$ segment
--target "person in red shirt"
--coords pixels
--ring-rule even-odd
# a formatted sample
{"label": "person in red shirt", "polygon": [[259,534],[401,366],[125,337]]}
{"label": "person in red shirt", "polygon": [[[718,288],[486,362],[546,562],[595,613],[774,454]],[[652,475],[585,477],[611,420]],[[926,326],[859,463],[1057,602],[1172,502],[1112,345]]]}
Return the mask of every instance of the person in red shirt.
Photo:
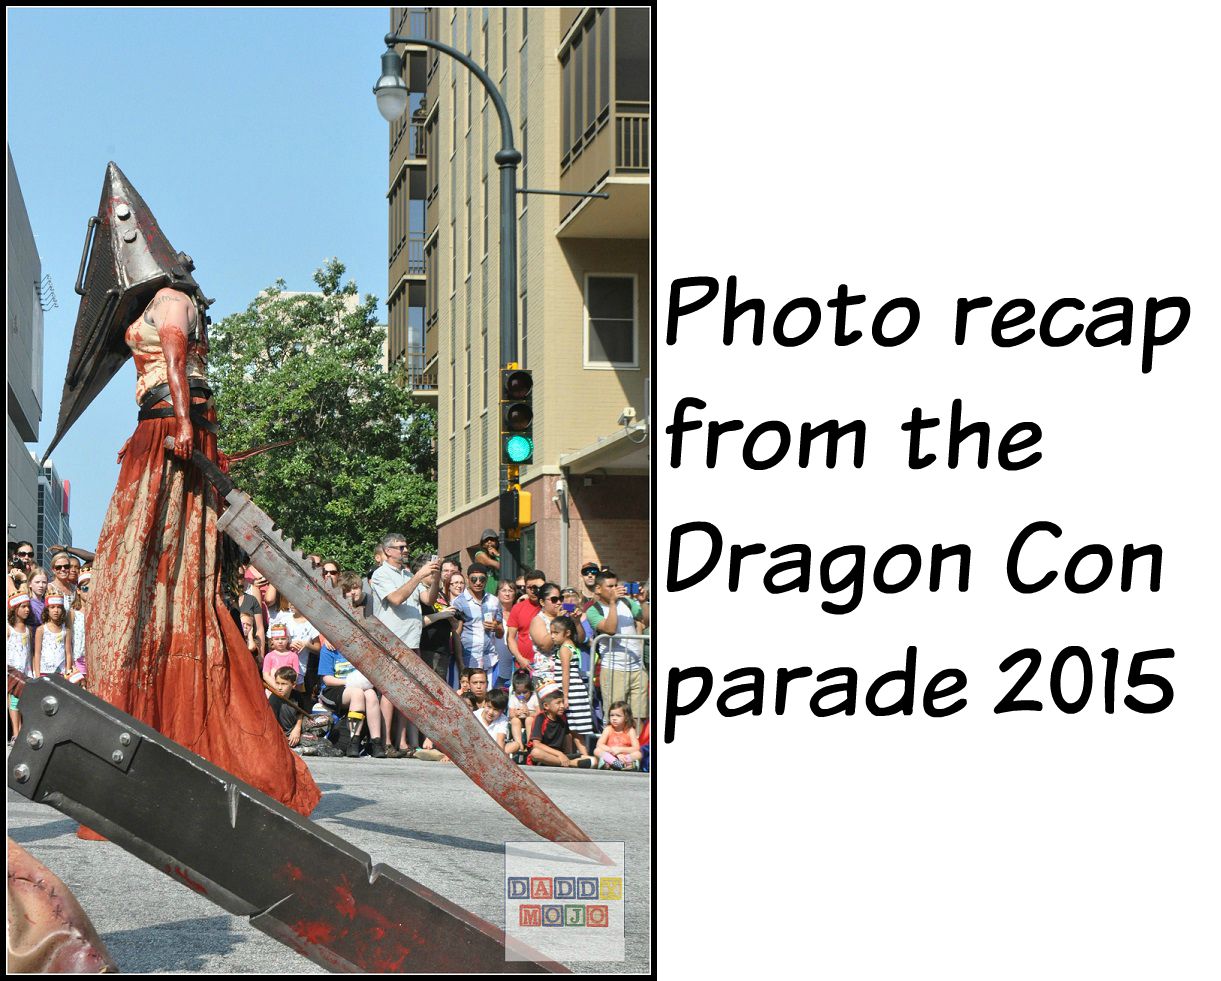
{"label": "person in red shirt", "polygon": [[[514,658],[516,667],[530,671],[535,675],[535,651],[530,636],[530,624],[542,608],[538,595],[539,591],[546,581],[546,574],[539,570],[531,570],[525,573],[526,587],[523,597],[515,604],[506,623],[506,640],[508,647]],[[547,673],[549,667],[542,673]]]}

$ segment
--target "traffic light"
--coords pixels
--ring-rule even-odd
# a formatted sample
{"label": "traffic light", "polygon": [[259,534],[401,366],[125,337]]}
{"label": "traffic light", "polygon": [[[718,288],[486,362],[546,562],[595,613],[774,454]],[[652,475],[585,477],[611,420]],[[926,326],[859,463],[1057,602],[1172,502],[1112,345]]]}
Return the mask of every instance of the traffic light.
{"label": "traffic light", "polygon": [[512,365],[502,369],[500,375],[500,431],[501,441],[500,464],[518,466],[532,463],[534,450],[532,397],[533,381],[531,372]]}
{"label": "traffic light", "polygon": [[514,483],[500,494],[500,527],[509,535],[515,537],[524,528],[533,523],[532,512],[532,496],[530,492],[521,490],[520,485]]}

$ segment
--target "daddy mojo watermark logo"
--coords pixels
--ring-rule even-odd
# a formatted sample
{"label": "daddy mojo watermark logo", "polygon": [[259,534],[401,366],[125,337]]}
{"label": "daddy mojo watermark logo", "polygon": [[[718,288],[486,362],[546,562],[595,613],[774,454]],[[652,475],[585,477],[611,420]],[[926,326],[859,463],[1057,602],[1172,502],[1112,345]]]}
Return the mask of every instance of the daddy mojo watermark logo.
{"label": "daddy mojo watermark logo", "polygon": [[506,960],[531,959],[539,954],[555,960],[623,960],[625,956],[624,910],[625,887],[623,842],[596,842],[609,864],[577,853],[562,845],[546,842],[506,842],[505,883]]}

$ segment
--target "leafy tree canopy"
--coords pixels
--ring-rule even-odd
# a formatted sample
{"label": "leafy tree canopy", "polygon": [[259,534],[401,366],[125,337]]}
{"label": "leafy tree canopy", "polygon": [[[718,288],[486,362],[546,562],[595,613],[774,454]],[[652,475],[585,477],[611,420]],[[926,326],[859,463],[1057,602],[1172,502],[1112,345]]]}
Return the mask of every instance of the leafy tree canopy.
{"label": "leafy tree canopy", "polygon": [[343,568],[365,570],[372,563],[372,548],[388,530],[403,533],[414,550],[432,547],[435,541],[436,501],[435,410],[413,399],[407,388],[381,369],[381,351],[386,332],[376,325],[376,298],[367,294],[362,301],[352,280],[341,286],[345,266],[333,258],[313,275],[322,294],[285,295],[283,279],[256,297],[243,313],[233,314],[210,328],[209,378],[216,398],[221,451],[234,455],[260,445],[290,439],[295,442],[232,465],[232,477],[300,548],[339,562]]}

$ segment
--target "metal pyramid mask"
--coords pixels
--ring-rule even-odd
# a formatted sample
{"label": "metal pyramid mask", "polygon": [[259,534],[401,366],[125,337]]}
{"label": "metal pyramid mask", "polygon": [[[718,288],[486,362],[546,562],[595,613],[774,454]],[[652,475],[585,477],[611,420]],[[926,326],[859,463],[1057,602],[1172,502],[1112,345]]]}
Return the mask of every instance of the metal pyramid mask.
{"label": "metal pyramid mask", "polygon": [[171,287],[193,296],[199,308],[199,330],[203,332],[204,311],[209,304],[192,275],[194,264],[189,256],[173,249],[146,203],[113,161],[107,165],[98,213],[89,220],[76,289],[81,299],[62,396],[57,431],[43,455],[43,460],[129,357],[124,332],[161,287]]}

